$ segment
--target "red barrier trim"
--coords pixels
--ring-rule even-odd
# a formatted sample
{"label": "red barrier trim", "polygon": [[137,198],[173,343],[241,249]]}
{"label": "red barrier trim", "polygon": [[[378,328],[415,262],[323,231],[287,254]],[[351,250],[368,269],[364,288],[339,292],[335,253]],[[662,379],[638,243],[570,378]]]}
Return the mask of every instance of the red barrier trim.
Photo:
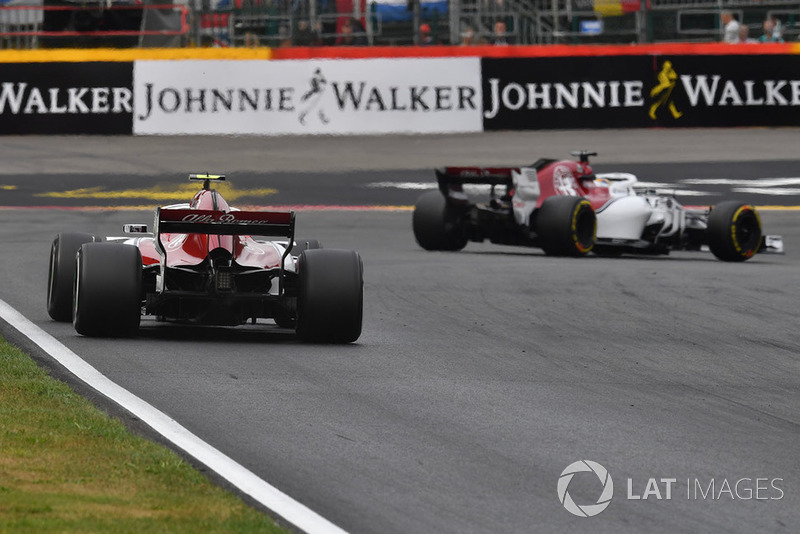
{"label": "red barrier trim", "polygon": [[749,44],[733,45],[722,43],[668,43],[664,44],[622,45],[567,45],[493,46],[367,47],[344,47],[244,48],[171,48],[149,49],[138,48],[122,49],[76,49],[0,50],[0,63],[45,62],[77,62],[155,60],[217,60],[328,59],[451,57],[587,57],[629,55],[775,55],[800,54],[800,43]]}

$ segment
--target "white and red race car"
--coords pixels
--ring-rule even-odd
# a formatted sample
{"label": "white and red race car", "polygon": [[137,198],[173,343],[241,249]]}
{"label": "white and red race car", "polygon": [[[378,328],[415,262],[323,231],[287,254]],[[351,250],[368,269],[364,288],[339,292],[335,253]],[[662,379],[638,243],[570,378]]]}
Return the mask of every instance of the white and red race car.
{"label": "white and red race car", "polygon": [[[125,224],[124,231],[137,237],[99,237],[83,233],[60,233],[51,246],[47,299],[48,314],[56,321],[72,321],[77,332],[89,336],[133,335],[139,330],[141,316],[149,315],[160,321],[172,321],[206,325],[234,326],[264,318],[271,318],[280,326],[293,329],[304,340],[347,344],[358,339],[362,328],[363,285],[363,264],[359,254],[351,250],[323,249],[317,240],[296,243],[294,239],[295,217],[294,212],[242,211],[230,207],[220,193],[210,187],[211,182],[225,180],[223,175],[196,174],[189,177],[203,182],[202,188],[189,203],[156,208],[153,234],[148,234],[146,224]],[[283,238],[273,242],[264,237]]]}
{"label": "white and red race car", "polygon": [[[548,255],[577,256],[593,252],[602,255],[616,255],[624,253],[668,254],[670,250],[700,250],[706,247],[720,260],[734,262],[747,260],[760,251],[783,252],[781,236],[762,236],[761,221],[753,205],[732,201],[722,202],[711,208],[685,208],[675,198],[639,188],[636,176],[628,173],[595,174],[589,164],[589,158],[597,153],[580,151],[572,153],[578,161],[541,159],[529,167],[447,167],[436,170],[439,190],[426,192],[418,200],[413,211],[413,231],[419,245],[428,250],[461,250],[470,241],[480,242],[486,239],[497,244],[541,247]],[[482,184],[489,187],[489,202],[475,202],[465,190],[465,184]]]}

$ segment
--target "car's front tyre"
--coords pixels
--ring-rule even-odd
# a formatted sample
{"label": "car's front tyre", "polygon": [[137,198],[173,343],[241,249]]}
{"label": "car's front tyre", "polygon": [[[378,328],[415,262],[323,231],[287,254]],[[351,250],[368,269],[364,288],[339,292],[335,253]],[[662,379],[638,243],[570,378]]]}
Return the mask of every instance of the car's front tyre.
{"label": "car's front tyre", "polygon": [[706,233],[706,239],[710,250],[717,258],[723,261],[736,262],[744,261],[752,257],[758,250],[761,244],[762,232],[760,219],[757,212],[753,206],[733,201],[725,201],[714,206],[708,217]]}

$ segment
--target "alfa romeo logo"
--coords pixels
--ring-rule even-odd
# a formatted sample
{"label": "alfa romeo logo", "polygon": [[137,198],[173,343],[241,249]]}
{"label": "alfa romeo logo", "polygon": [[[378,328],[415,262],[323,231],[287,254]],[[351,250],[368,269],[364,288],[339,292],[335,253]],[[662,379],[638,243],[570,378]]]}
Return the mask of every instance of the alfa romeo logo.
{"label": "alfa romeo logo", "polygon": [[[559,500],[566,510],[575,515],[581,517],[591,517],[599,514],[607,508],[610,503],[613,496],[613,482],[611,476],[603,466],[596,462],[588,460],[581,460],[571,464],[564,469],[559,478],[557,487]],[[575,475],[583,472],[589,472],[594,474],[600,481],[603,486],[601,493],[595,504],[581,505],[576,504],[568,492],[569,485]]]}
{"label": "alfa romeo logo", "polygon": [[553,184],[556,194],[568,196],[578,196],[577,185],[571,170],[567,166],[559,165],[561,166],[556,166],[553,172]]}

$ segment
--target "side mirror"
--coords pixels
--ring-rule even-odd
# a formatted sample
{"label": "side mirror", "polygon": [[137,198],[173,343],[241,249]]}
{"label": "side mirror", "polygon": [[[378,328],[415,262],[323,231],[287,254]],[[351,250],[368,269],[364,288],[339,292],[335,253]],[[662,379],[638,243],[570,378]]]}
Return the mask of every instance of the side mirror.
{"label": "side mirror", "polygon": [[131,234],[139,234],[148,233],[148,229],[146,224],[123,224],[123,232]]}

